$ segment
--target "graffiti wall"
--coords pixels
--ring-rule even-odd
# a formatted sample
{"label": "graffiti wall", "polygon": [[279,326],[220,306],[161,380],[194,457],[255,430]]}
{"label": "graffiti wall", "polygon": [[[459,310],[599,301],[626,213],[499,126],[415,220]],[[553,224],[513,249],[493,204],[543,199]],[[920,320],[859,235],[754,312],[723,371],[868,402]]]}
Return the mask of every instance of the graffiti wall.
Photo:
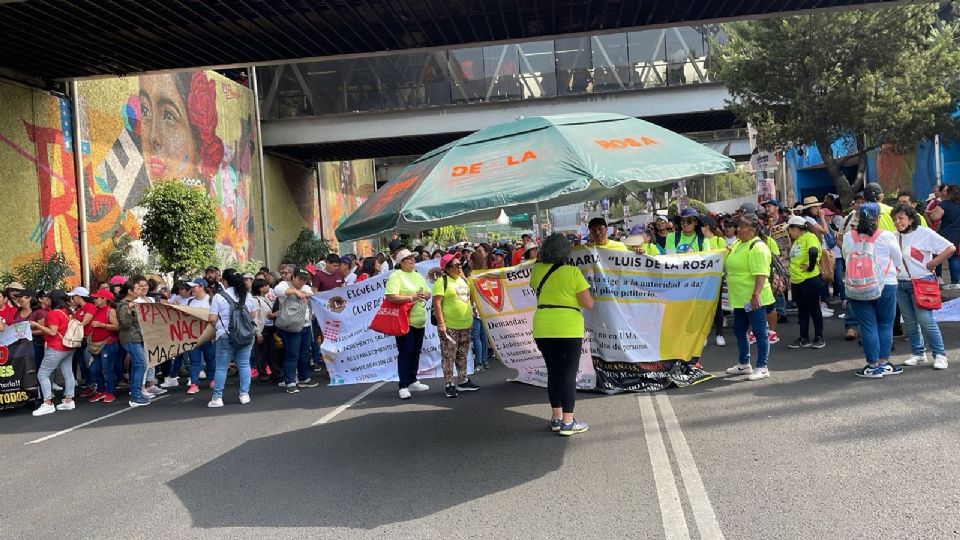
{"label": "graffiti wall", "polygon": [[281,260],[288,246],[292,243],[303,228],[307,228],[320,235],[321,229],[320,209],[317,194],[318,184],[315,168],[270,156],[265,156],[264,161],[265,183],[267,198],[267,207],[268,231],[270,243],[270,262],[275,267]]}
{"label": "graffiti wall", "polygon": [[323,162],[320,167],[320,195],[323,235],[340,254],[352,253],[365,256],[373,254],[374,244],[369,241],[362,241],[339,244],[334,233],[335,229],[373,193],[376,185],[373,160]]}
{"label": "graffiti wall", "polygon": [[[253,96],[250,90],[212,71],[195,71],[86,81],[79,83],[80,125],[87,194],[87,212],[91,267],[97,270],[121,237],[139,238],[140,198],[147,188],[159,181],[178,181],[204,190],[214,199],[219,219],[218,251],[222,259],[243,261],[252,258],[262,258],[263,245],[257,233],[260,216],[255,145]],[[145,249],[136,241],[133,245],[145,256]]]}
{"label": "graffiti wall", "polygon": [[76,275],[67,277],[71,284],[79,282],[78,218],[70,104],[68,100],[40,91],[0,82],[0,187],[5,225],[0,230],[0,271],[9,270],[40,254],[47,256],[57,251],[64,252]]}

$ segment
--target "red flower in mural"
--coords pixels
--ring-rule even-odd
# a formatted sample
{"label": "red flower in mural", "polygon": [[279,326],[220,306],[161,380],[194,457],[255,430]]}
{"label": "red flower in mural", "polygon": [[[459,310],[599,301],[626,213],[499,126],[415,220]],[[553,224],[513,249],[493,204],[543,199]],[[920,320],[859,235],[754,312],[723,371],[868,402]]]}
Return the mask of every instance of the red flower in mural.
{"label": "red flower in mural", "polygon": [[217,92],[215,81],[207,79],[203,72],[199,71],[193,74],[187,102],[190,123],[198,130],[200,138],[200,168],[203,175],[209,177],[217,173],[224,156],[224,149],[222,141],[216,134],[218,120],[216,104]]}

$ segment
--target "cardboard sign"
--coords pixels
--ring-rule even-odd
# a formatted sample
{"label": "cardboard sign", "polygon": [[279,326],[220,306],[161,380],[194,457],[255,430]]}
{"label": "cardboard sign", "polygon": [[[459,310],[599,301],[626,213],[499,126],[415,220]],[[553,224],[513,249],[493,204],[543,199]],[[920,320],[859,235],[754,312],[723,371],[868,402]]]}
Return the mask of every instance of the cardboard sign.
{"label": "cardboard sign", "polygon": [[198,346],[213,340],[215,336],[215,327],[208,321],[209,309],[154,303],[135,303],[137,316],[139,319],[149,368],[172,359],[181,354],[189,352]]}

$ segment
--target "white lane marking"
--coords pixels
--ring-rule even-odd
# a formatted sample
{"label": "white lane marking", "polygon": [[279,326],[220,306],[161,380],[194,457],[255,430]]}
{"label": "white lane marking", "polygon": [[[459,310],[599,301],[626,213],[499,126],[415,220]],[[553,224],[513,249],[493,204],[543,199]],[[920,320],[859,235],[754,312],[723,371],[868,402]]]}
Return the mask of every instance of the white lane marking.
{"label": "white lane marking", "polygon": [[716,515],[707,493],[694,458],[680,427],[675,413],[666,395],[657,395],[656,399],[671,446],[676,459],[694,518],[701,538],[707,540],[720,540],[724,538]]}
{"label": "white lane marking", "polygon": [[313,423],[312,426],[327,424],[340,414],[385,384],[386,381],[381,381],[368,388],[356,396],[337,408]]}
{"label": "white lane marking", "polygon": [[[128,412],[134,409],[134,407],[128,407],[100,417],[82,423],[78,425],[46,436],[26,443],[24,444],[27,445],[40,443],[71,432],[76,430],[96,423],[114,416]],[[164,395],[151,400],[155,402],[166,398],[170,395]]]}
{"label": "white lane marking", "polygon": [[642,394],[638,399],[646,442],[651,462],[661,513],[666,540],[688,540],[690,536],[685,515],[681,505],[680,498],[672,468],[667,454],[653,402],[652,396]]}

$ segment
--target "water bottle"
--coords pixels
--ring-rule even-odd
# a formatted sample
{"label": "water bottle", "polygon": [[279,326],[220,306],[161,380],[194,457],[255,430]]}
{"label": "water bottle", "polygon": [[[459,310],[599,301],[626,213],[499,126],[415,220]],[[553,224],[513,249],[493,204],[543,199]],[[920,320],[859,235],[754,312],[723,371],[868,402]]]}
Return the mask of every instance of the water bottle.
{"label": "water bottle", "polygon": [[750,302],[748,301],[744,306],[744,308],[745,312],[749,313],[750,312],[753,310],[752,302]]}

